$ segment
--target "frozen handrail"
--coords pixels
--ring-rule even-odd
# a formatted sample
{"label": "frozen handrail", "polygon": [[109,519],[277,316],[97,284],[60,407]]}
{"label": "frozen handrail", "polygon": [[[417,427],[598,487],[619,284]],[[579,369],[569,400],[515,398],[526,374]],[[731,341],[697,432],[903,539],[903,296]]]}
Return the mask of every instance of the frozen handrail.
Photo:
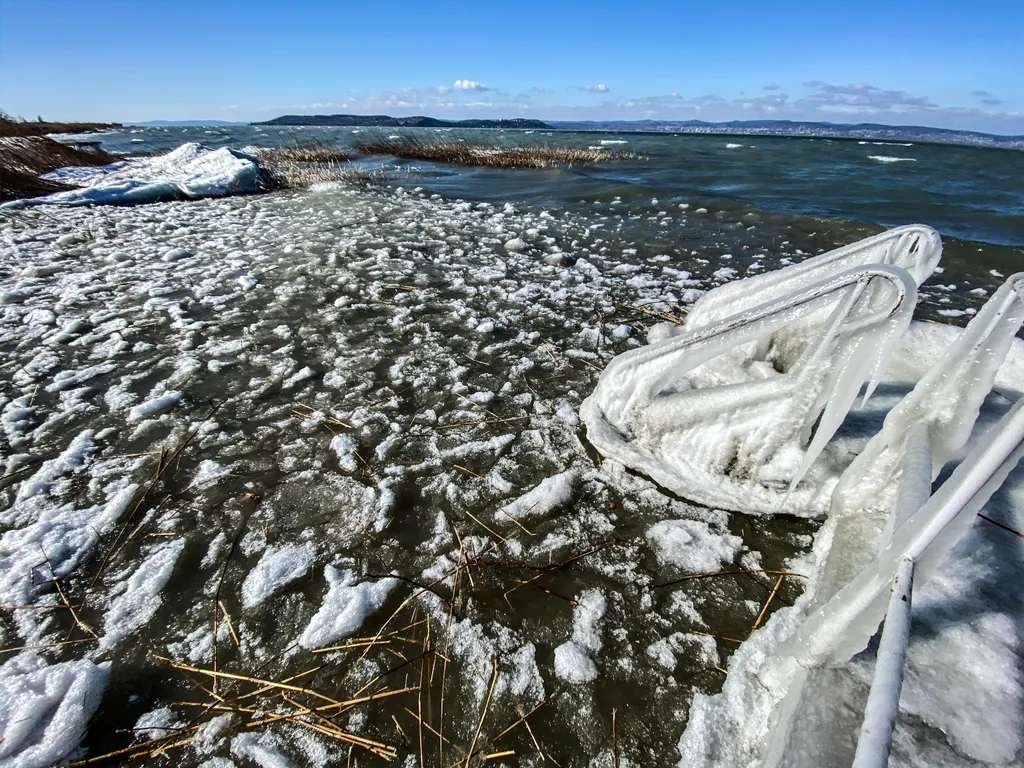
{"label": "frozen handrail", "polygon": [[[1024,454],[1024,401],[1023,397],[957,469],[930,500],[901,526],[880,559],[877,575],[868,570],[851,585],[850,598],[862,597],[871,600],[863,611],[868,626],[884,595],[884,582],[878,589],[879,575],[891,571],[894,557],[896,564],[891,595],[886,612],[882,638],[876,658],[876,667],[853,768],[885,768],[898,707],[909,635],[911,592],[916,568],[922,571],[924,581],[946,552],[962,535],[980,509],[1000,486]],[[845,658],[848,651],[840,644],[839,650]],[[844,599],[842,591],[835,599]]]}
{"label": "frozen handrail", "polygon": [[[899,508],[898,497],[911,481],[904,458],[915,434],[926,430],[929,467],[918,467],[924,457],[919,455],[909,467],[923,476],[913,481],[919,485],[928,485],[968,441],[983,402],[1018,330],[1024,325],[1024,273],[1012,276],[996,291],[948,349],[941,360],[926,373],[907,396],[887,414],[882,427],[842,475],[833,494],[830,516],[837,529],[847,524],[846,518],[874,516],[885,521],[885,538],[872,549],[855,556],[849,551],[830,553],[819,584],[815,608],[832,600],[838,591],[851,582],[861,568],[877,565],[877,554],[905,524],[907,512]],[[865,645],[871,633],[862,639]],[[846,635],[847,643],[854,637]]]}
{"label": "frozen handrail", "polygon": [[688,328],[703,326],[750,309],[764,302],[791,292],[796,282],[807,284],[824,279],[843,270],[874,264],[898,266],[909,271],[918,286],[931,275],[940,260],[942,245],[938,233],[929,226],[914,224],[895,228],[781,269],[727,283],[714,289],[701,298],[688,313],[686,323]]}
{"label": "frozen handrail", "polygon": [[[807,669],[829,663],[843,663],[865,647],[885,615],[886,621],[876,661],[876,672],[864,721],[856,768],[880,768],[886,764],[899,698],[909,627],[910,583],[925,583],[948,550],[961,538],[977,514],[1024,454],[1024,397],[982,438],[933,496],[930,483],[939,470],[968,440],[984,399],[1017,331],[1024,323],[1024,273],[1011,277],[991,298],[940,360],[887,416],[882,428],[843,476],[833,496],[832,544],[818,584],[812,612],[764,669],[763,680],[770,681],[789,676],[792,681],[772,737],[769,754],[780,755],[788,738],[789,722],[804,684]],[[883,513],[889,516],[877,550],[860,552],[852,562],[841,527],[851,518],[855,527]],[[848,574],[858,561],[859,569],[851,579]]]}
{"label": "frozen handrail", "polygon": [[[769,292],[767,300],[709,324],[689,327],[663,341],[618,355],[607,367],[593,393],[580,408],[591,442],[603,453],[647,473],[667,487],[695,501],[727,508],[774,512],[786,492],[796,486],[845,417],[868,373],[882,368],[890,346],[908,326],[916,303],[917,285],[913,276],[899,266],[873,264],[850,269],[808,284],[803,275],[789,283],[788,293]],[[762,363],[760,373],[716,386],[693,387],[686,377],[706,363],[745,344],[771,338],[773,334],[810,320],[814,321],[790,347],[787,362]],[[806,446],[799,465],[767,495],[763,488],[744,494],[743,482],[723,482],[725,465],[747,479],[772,460],[786,444]],[[708,429],[729,435],[718,455],[707,455],[707,447],[716,443],[697,434]],[[691,462],[683,473],[660,459],[670,451],[678,462]],[[697,488],[689,480],[702,474],[718,476]],[[809,505],[813,491],[792,501]],[[817,420],[818,428],[811,440],[811,427]]]}

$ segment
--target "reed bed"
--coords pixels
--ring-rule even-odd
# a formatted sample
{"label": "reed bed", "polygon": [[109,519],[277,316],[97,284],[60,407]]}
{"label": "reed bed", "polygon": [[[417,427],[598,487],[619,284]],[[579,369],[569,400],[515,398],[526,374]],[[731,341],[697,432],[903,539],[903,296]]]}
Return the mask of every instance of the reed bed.
{"label": "reed bed", "polygon": [[[119,159],[101,151],[89,151],[81,150],[46,137],[35,135],[14,135],[0,130],[0,201],[4,201],[43,195],[73,188],[60,183],[40,178],[44,174],[59,168],[74,166],[100,166],[115,162]],[[0,120],[0,124],[10,121]]]}
{"label": "reed bed", "polygon": [[365,155],[389,155],[404,159],[451,163],[460,165],[514,169],[518,168],[541,169],[624,160],[646,159],[644,155],[630,151],[578,148],[555,145],[506,146],[470,142],[458,139],[426,139],[415,137],[405,137],[397,139],[375,139],[359,144],[356,148],[359,153]]}
{"label": "reed bed", "polygon": [[294,146],[274,148],[255,148],[249,150],[258,160],[269,181],[268,186],[272,189],[302,189],[317,183],[339,181],[367,184],[381,181],[384,173],[371,171],[356,166],[351,163],[352,157],[343,150],[323,142],[313,142]]}

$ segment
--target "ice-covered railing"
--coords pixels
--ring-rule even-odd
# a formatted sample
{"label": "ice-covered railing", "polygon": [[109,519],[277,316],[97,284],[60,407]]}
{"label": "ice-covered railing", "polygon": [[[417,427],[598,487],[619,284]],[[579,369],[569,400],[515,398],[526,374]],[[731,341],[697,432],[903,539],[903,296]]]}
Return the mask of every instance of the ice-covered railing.
{"label": "ice-covered railing", "polygon": [[[886,364],[891,347],[908,326],[915,306],[917,285],[933,272],[942,251],[937,234],[927,226],[902,227],[778,271],[714,288],[694,306],[682,331],[614,358],[581,408],[590,441],[605,455],[646,474],[682,496],[707,505],[748,512],[776,513],[785,499],[787,513],[824,513],[838,473],[830,461],[814,466],[867,381],[869,395]],[[798,485],[803,478],[817,473],[813,482]]]}
{"label": "ice-covered railing", "polygon": [[[882,619],[886,618],[854,768],[886,766],[898,706],[910,626],[910,605],[913,583],[924,584],[951,547],[963,536],[976,515],[1024,455],[1024,399],[1019,400],[1001,420],[985,434],[933,496],[931,483],[943,466],[968,441],[981,406],[1024,318],[1024,273],[1011,277],[992,297],[942,358],[886,418],[883,427],[842,477],[836,489],[830,519],[832,543],[816,592],[814,609],[790,639],[765,666],[763,681],[789,690],[778,708],[767,764],[772,765],[785,751],[790,720],[804,697],[813,698],[819,692],[803,689],[808,669],[827,663],[843,663],[865,648]],[[881,516],[885,521],[878,541],[863,542],[864,522]]]}

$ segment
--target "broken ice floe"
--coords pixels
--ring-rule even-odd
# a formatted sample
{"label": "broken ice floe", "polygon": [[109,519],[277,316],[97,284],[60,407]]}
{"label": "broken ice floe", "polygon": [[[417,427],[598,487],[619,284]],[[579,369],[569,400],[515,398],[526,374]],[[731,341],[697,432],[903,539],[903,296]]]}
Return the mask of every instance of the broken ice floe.
{"label": "broken ice floe", "polygon": [[49,665],[40,655],[23,652],[0,665],[0,763],[7,768],[48,768],[75,754],[90,718],[98,706],[108,678],[109,664],[98,665],[84,659]]}

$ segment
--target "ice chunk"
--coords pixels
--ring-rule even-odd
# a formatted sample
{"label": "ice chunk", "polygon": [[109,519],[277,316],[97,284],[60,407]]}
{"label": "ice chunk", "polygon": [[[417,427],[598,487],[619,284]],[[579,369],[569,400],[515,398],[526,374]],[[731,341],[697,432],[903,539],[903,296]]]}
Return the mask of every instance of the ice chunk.
{"label": "ice chunk", "polygon": [[600,650],[603,644],[601,636],[601,624],[607,608],[605,596],[599,591],[592,589],[586,591],[581,595],[573,612],[573,641],[581,647],[596,653]]}
{"label": "ice chunk", "polygon": [[311,649],[324,647],[356,632],[367,617],[379,609],[398,583],[397,579],[385,578],[361,583],[353,571],[328,565],[324,573],[328,584],[328,591],[320,608],[310,621],[298,640],[298,644],[304,648]]}
{"label": "ice chunk", "polygon": [[579,475],[578,470],[569,470],[546,478],[531,490],[500,508],[498,516],[519,519],[534,516],[543,516],[565,505],[571,500]]}
{"label": "ice chunk", "polygon": [[300,546],[271,547],[265,550],[257,564],[247,575],[242,586],[242,600],[244,608],[254,608],[277,593],[288,584],[306,574],[312,565],[315,554],[315,548],[310,542]]}
{"label": "ice chunk", "polygon": [[100,650],[110,649],[121,640],[149,622],[160,608],[162,601],[160,594],[173,573],[174,567],[185,545],[185,541],[181,539],[154,547],[130,577],[115,587],[116,596],[105,616],[105,633],[100,641]]}
{"label": "ice chunk", "polygon": [[3,204],[3,208],[45,204],[60,205],[133,204],[190,198],[212,197],[255,192],[262,188],[260,169],[255,157],[224,147],[215,150],[196,143],[186,143],[166,155],[122,162],[97,168],[83,169],[63,169],[47,174],[46,178],[75,185],[81,188]]}
{"label": "ice chunk", "polygon": [[76,755],[90,718],[98,706],[108,679],[109,664],[98,665],[86,660],[69,661],[49,666],[41,656],[33,653],[22,653],[5,662],[0,669],[0,763],[7,768],[48,768]]}
{"label": "ice chunk", "polygon": [[355,453],[357,445],[354,439],[348,435],[338,434],[333,437],[330,443],[330,446],[337,456],[340,468],[349,472],[355,472],[358,468],[356,462]]}
{"label": "ice chunk", "polygon": [[717,534],[711,531],[707,523],[698,520],[662,520],[647,531],[647,537],[652,543],[659,562],[664,565],[671,565],[692,573],[717,571],[723,563],[732,562],[742,547],[742,539],[729,533]]}
{"label": "ice chunk", "polygon": [[159,415],[165,413],[179,403],[182,397],[182,393],[178,391],[170,391],[162,394],[134,407],[129,411],[128,418],[128,422],[138,422],[144,419]]}
{"label": "ice chunk", "polygon": [[589,653],[582,647],[574,641],[567,641],[555,649],[554,660],[555,673],[558,678],[568,683],[577,684],[590,682],[596,679],[598,672],[595,664]]}
{"label": "ice chunk", "polygon": [[281,752],[279,740],[270,732],[258,733],[242,733],[232,738],[230,748],[232,756],[241,759],[247,759],[261,768],[291,768],[295,764]]}

